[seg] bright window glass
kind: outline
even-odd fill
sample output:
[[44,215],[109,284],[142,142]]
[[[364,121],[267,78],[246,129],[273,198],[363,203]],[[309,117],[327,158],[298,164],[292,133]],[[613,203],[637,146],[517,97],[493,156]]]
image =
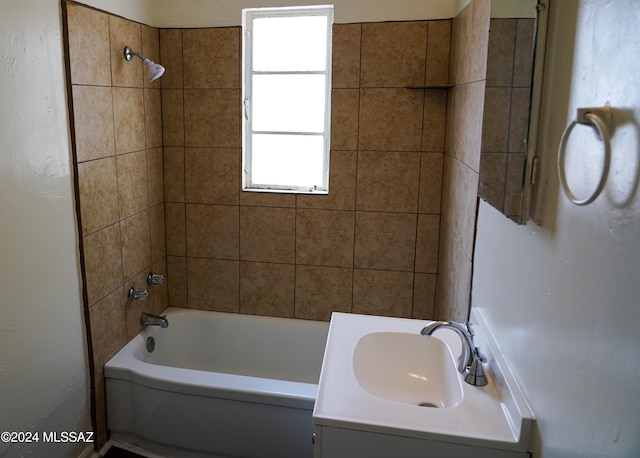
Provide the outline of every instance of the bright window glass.
[[261,8],[243,9],[243,190],[308,193],[328,193],[329,164],[331,63],[331,29],[333,22],[333,6],[314,6],[310,7]]

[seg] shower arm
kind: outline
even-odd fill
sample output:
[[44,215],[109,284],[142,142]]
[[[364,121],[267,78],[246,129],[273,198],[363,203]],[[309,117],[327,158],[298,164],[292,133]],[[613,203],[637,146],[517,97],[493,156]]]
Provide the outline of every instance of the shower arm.
[[131,61],[132,60],[134,55],[138,57],[144,61],[147,57],[140,53],[135,51],[131,48],[127,46],[127,47],[124,48],[124,56],[127,61]]

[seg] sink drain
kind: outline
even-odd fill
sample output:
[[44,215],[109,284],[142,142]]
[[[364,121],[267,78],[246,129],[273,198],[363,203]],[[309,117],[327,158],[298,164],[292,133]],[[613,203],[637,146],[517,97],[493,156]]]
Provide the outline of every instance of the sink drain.
[[438,408],[438,406],[432,403],[428,402],[422,402],[416,405],[423,407]]

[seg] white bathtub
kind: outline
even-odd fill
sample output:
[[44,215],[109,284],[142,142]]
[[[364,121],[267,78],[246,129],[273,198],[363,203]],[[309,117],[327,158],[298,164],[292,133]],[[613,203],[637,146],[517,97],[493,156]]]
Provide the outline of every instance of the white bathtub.
[[[312,457],[312,415],[329,323],[170,308],[165,311],[170,325],[165,330],[151,325],[134,338],[105,365],[107,417],[107,426],[112,441],[130,444],[154,452],[182,458],[203,457]],[[155,350],[149,354],[145,344],[148,337],[155,338]]]

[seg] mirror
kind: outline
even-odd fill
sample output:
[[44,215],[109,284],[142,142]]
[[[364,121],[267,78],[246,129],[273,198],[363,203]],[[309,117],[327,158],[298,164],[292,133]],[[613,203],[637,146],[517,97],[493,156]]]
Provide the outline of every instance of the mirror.
[[517,223],[524,224],[528,221],[528,208],[531,168],[533,164],[540,84],[535,84],[541,76],[545,26],[539,13],[547,7],[542,0],[492,0],[483,122],[480,169],[479,196]]

